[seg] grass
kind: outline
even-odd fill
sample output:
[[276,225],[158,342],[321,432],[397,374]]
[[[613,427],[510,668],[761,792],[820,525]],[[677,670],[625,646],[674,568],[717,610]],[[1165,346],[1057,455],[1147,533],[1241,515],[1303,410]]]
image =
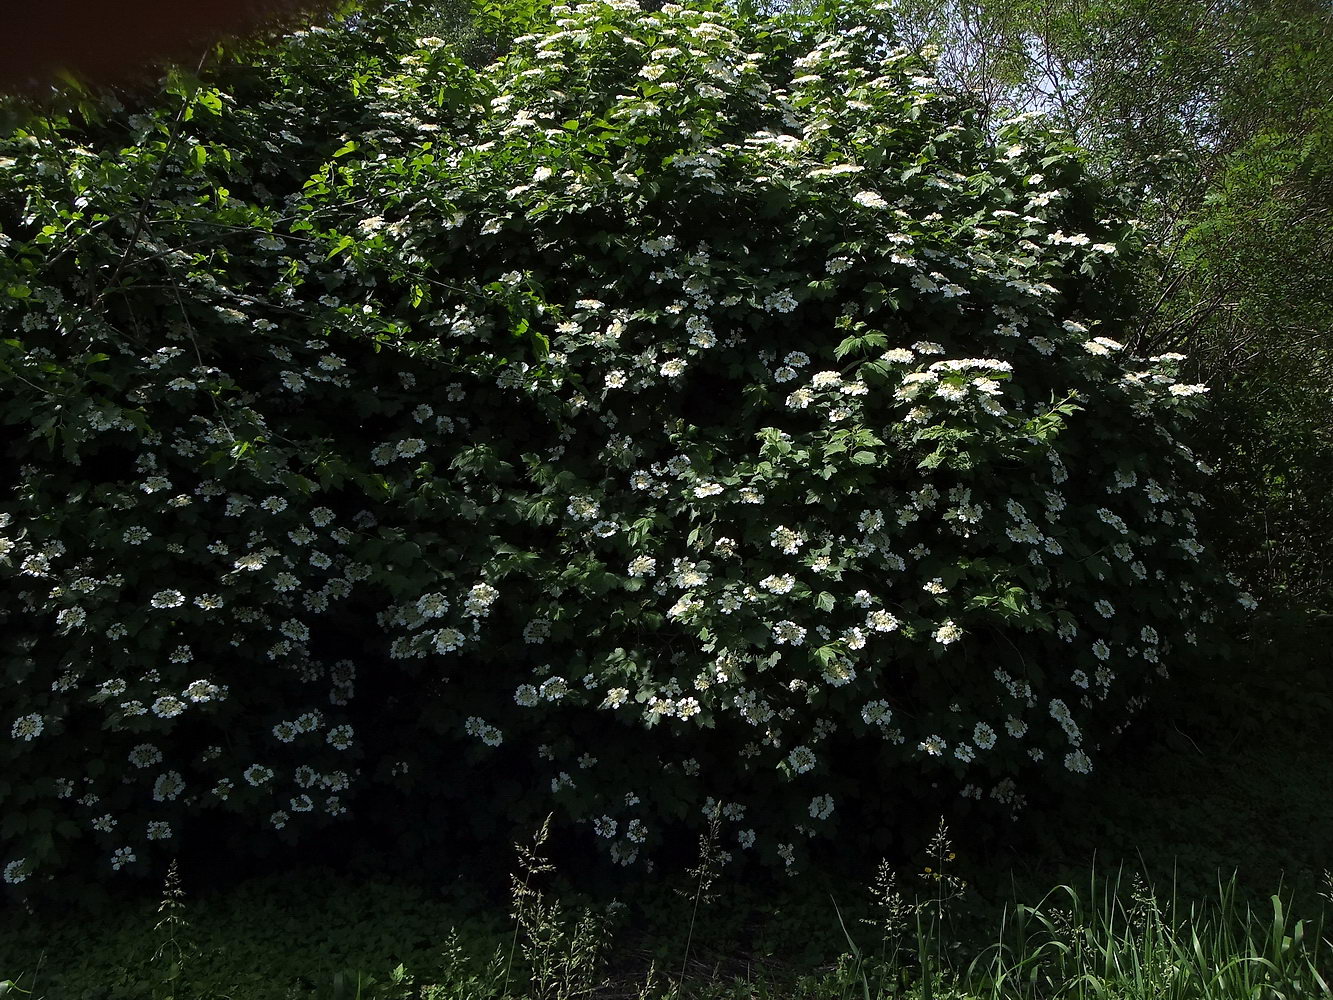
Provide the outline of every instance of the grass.
[[[830,898],[827,927],[842,937],[842,952],[817,968],[800,970],[774,962],[752,961],[744,972],[711,964],[712,947],[694,938],[712,879],[706,855],[675,913],[691,930],[670,973],[639,949],[619,949],[633,935],[615,911],[552,898],[539,884],[551,867],[540,853],[543,836],[521,850],[512,889],[509,934],[443,931],[431,947],[410,944],[424,923],[390,912],[401,897],[352,883],[342,888],[360,903],[360,928],[405,936],[371,961],[337,969],[335,957],[351,957],[355,950],[312,948],[319,924],[314,912],[305,913],[304,940],[275,912],[273,889],[245,910],[271,944],[258,950],[217,910],[196,921],[173,874],[169,875],[155,919],[145,911],[117,935],[87,937],[91,962],[78,961],[55,940],[30,974],[0,984],[4,1000],[87,998],[347,1000],[573,1000],[599,998],[735,1000],[888,1000],[1290,1000],[1333,996],[1333,927],[1323,910],[1298,917],[1279,893],[1262,910],[1240,903],[1234,880],[1219,882],[1213,900],[1182,902],[1135,874],[1092,876],[1084,890],[1061,884],[1030,905],[1014,901],[1003,908],[986,941],[959,939],[953,917],[967,895],[962,881],[948,871],[949,846],[943,829],[931,848],[946,867],[930,871],[932,889],[906,897],[899,891],[896,873],[882,867],[857,918]],[[1326,874],[1321,903],[1333,904],[1333,876]]]
[[[265,881],[188,904],[173,864],[155,912],[148,905],[95,933],[34,925],[4,938],[16,955],[0,950],[0,972],[22,962],[33,971],[0,984],[4,1000],[243,1000],[317,998],[332,1000],[612,1000],[768,1000],[1287,1000],[1333,996],[1332,873],[1324,871],[1313,910],[1296,915],[1289,893],[1275,892],[1259,907],[1245,900],[1234,875],[1217,881],[1212,899],[1183,898],[1174,882],[1162,891],[1139,872],[1092,873],[1082,889],[1063,883],[1030,904],[1017,897],[990,909],[958,873],[958,855],[942,822],[917,872],[905,874],[882,862],[871,885],[857,893],[840,884],[821,901],[809,891],[751,899],[724,879],[716,846],[716,826],[700,841],[700,860],[674,895],[658,893],[607,906],[556,888],[556,868],[544,854],[548,825],[517,850],[506,918],[490,903],[461,889],[432,897],[419,888],[308,874]],[[797,918],[784,929],[826,952],[799,955],[780,924],[744,941],[726,921],[748,902],[752,913],[766,902],[774,918],[789,908]]]
[[94,924],[0,911],[0,997],[4,1000],[304,1000],[460,1000],[695,997],[714,1000],[1282,1000],[1333,996],[1333,884],[1333,742],[1312,735],[1333,730],[1329,637],[1299,636],[1249,651],[1247,670],[1196,680],[1188,696],[1145,728],[1155,734],[1101,767],[1086,799],[1072,797],[1026,828],[1026,841],[962,837],[955,848],[944,830],[911,861],[844,878],[832,874],[780,884],[740,884],[716,865],[708,838],[675,892],[644,881],[590,897],[552,870],[542,832],[519,851],[509,888],[307,870],[249,880],[228,890],[186,895],[177,879],[164,886],[161,903],[133,902]]
[[908,961],[869,962],[848,936],[854,964],[840,997],[953,996],[990,1000],[1036,1000],[1040,998],[1150,1000],[1223,1000],[1328,997],[1333,951],[1322,910],[1314,919],[1293,919],[1282,897],[1274,895],[1266,912],[1238,906],[1234,882],[1219,884],[1217,899],[1208,904],[1193,902],[1182,909],[1173,898],[1163,902],[1144,880],[1134,877],[1126,894],[1119,873],[1111,879],[1093,879],[1084,893],[1068,885],[1055,888],[1035,905],[1017,904],[1005,910],[992,943],[960,967],[950,962],[943,942],[918,920]]

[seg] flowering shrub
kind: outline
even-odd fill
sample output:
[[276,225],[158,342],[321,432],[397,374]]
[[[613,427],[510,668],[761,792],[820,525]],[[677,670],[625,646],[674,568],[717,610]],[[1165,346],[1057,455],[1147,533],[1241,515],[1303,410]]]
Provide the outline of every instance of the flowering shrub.
[[140,868],[193,817],[227,810],[289,838],[349,816],[366,787],[441,798],[495,778],[494,795],[467,808],[522,822],[553,807],[630,865],[677,823],[721,813],[728,845],[794,868],[805,843],[895,800],[880,789],[938,783],[1011,812],[1035,784],[1078,779],[1207,622],[1221,593],[1195,531],[1198,464],[1178,436],[1205,388],[1175,381],[1176,356],[1132,357],[1118,261],[1133,232],[1073,151],[1026,118],[1004,123],[990,142],[962,104],[937,89],[926,57],[893,47],[876,11],[848,8],[759,30],[723,10],[603,1],[553,9],[553,29],[521,37],[501,62],[474,73],[434,38],[356,64],[363,130],[337,139],[341,122],[298,113],[327,99],[309,35],[288,41],[244,102],[227,93],[227,73],[151,108],[33,126],[0,148],[4,256],[3,429],[12,484],[0,498],[4,709],[0,739],[0,855],[10,884],[81,859],[117,870]]

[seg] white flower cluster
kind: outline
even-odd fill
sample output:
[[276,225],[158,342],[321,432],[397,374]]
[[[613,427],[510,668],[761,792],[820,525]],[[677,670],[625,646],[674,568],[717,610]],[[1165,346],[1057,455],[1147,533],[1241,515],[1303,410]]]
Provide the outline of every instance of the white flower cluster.
[[[34,415],[66,426],[75,462],[23,449],[0,541],[12,700],[0,760],[121,870],[161,851],[187,813],[227,805],[290,837],[347,812],[367,782],[406,788],[412,775],[528,763],[532,779],[624,865],[647,854],[677,807],[733,825],[727,840],[795,869],[798,843],[837,827],[835,745],[858,738],[878,762],[958,785],[1013,812],[1036,775],[1091,774],[1099,737],[1212,613],[1193,457],[1176,438],[1208,387],[1177,382],[1174,357],[1131,358],[1117,316],[1065,315],[1089,263],[1116,253],[1113,222],[1086,184],[1049,184],[1048,143],[1024,122],[997,123],[999,146],[978,146],[936,92],[928,59],[892,48],[882,10],[848,4],[866,30],[812,26],[794,74],[775,75],[795,34],[759,40],[728,11],[596,0],[552,9],[557,29],[524,37],[482,76],[434,53],[442,43],[367,68],[376,140],[339,156],[339,178],[292,195],[283,217],[328,219],[338,238],[276,228],[269,208],[233,199],[256,225],[227,255],[154,231],[155,252],[205,306],[206,333],[165,324],[147,349],[107,327],[93,332],[120,353],[84,412],[54,414],[48,370],[65,370],[72,286],[0,305],[25,345],[15,390]],[[8,884],[40,871],[39,842],[4,843]],[[170,170],[153,216],[203,208]],[[470,94],[467,128],[453,129],[429,94]],[[103,714],[95,740],[66,730],[86,710]],[[144,315],[179,316],[179,303],[147,299]],[[398,220],[417,195],[439,209]],[[50,510],[64,510],[60,539],[49,538]],[[449,281],[418,280],[425,260]],[[940,676],[959,691],[936,705]],[[373,707],[384,726],[352,726]]]

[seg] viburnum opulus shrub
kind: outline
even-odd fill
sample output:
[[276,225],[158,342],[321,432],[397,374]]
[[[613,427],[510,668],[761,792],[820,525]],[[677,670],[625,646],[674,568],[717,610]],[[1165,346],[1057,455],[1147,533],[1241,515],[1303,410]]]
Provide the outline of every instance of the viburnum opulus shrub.
[[937,89],[927,57],[896,48],[878,12],[850,4],[805,21],[753,25],[710,5],[648,12],[625,0],[554,8],[552,29],[519,38],[503,60],[477,73],[434,38],[348,64],[362,114],[355,133],[301,107],[342,108],[302,53],[353,44],[365,25],[301,35],[263,58],[244,102],[225,89],[234,67],[149,106],[33,125],[2,148],[4,441],[2,830],[5,879],[12,884],[77,863],[133,872],[171,851],[190,818],[225,810],[285,839],[352,817],[366,788],[459,801],[456,819],[525,822],[551,808],[628,865],[672,829],[721,813],[725,845],[794,869],[814,836],[856,844],[862,823],[903,791],[941,784],[989,809],[1017,812],[1031,788],[1080,779],[1225,598],[1195,533],[1198,464],[1179,437],[1204,388],[1175,381],[1176,357],[1134,358],[1121,267],[1133,230],[1075,152],[1025,118],[1001,124],[993,143],[961,101]]

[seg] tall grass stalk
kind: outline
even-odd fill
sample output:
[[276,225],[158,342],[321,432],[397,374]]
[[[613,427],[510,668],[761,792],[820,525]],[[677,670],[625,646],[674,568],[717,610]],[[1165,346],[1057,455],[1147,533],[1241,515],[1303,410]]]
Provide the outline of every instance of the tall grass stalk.
[[[677,985],[680,990],[685,982],[688,959],[700,906],[713,902],[715,897],[710,891],[720,872],[724,859],[719,847],[721,815],[718,809],[711,815],[708,830],[700,837],[700,858],[697,866],[687,872],[695,882],[690,922],[683,952],[681,970]],[[678,895],[689,896],[688,892],[676,890]]]
[[1151,885],[1136,876],[1131,881],[1127,900],[1120,873],[1105,881],[1094,876],[1086,895],[1065,884],[1054,889],[1036,905],[1007,907],[996,943],[971,963],[963,978],[978,1000],[1227,1000],[1294,1000],[1330,996],[1329,965],[1333,944],[1324,934],[1324,915],[1315,920],[1293,919],[1281,894],[1273,894],[1265,911],[1239,905],[1234,877],[1218,884],[1218,900],[1179,907],[1174,896],[1163,906]]

